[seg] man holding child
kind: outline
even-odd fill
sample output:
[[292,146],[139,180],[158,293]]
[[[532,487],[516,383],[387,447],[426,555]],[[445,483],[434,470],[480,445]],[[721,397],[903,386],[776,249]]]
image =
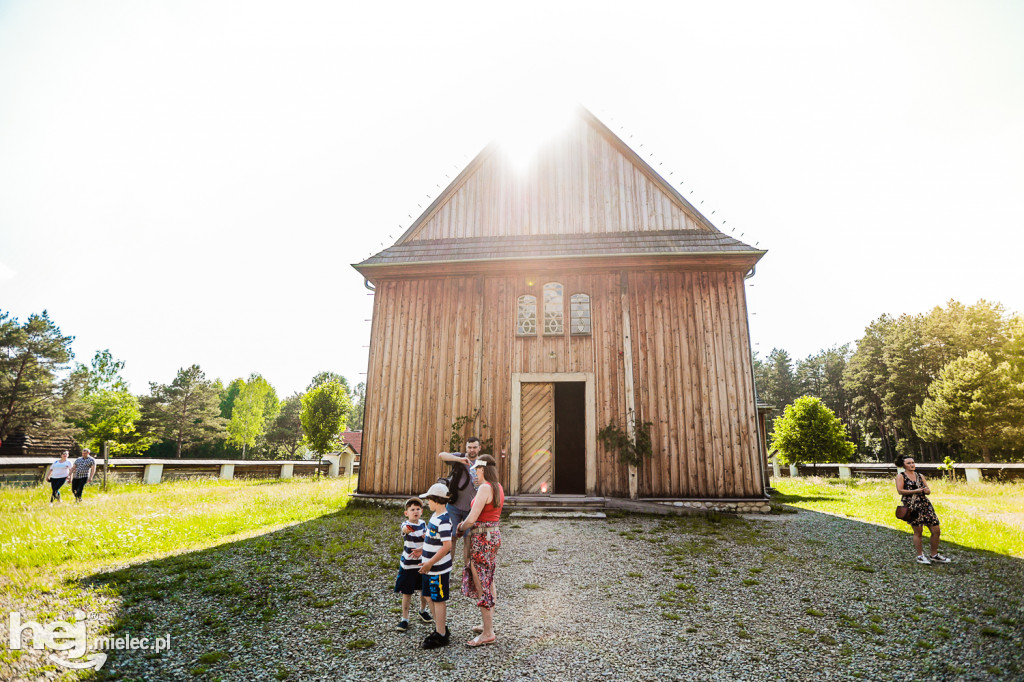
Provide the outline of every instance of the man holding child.
[[[453,470],[460,475],[452,478],[454,484],[450,492],[450,499],[446,507],[452,523],[453,527],[457,527],[469,514],[475,495],[471,466],[480,454],[481,440],[474,436],[467,439],[465,445],[465,453],[457,453],[441,452],[437,455],[442,461],[453,465]],[[453,541],[453,552],[461,533],[456,532]],[[460,465],[464,466],[464,470],[454,468]]]

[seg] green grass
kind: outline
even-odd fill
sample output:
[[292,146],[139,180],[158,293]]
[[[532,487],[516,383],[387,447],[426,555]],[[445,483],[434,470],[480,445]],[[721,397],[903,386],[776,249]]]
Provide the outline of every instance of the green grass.
[[[181,480],[152,485],[113,483],[104,493],[99,486],[87,486],[84,503],[49,506],[49,486],[17,487],[0,486],[0,596],[0,605],[32,599],[30,595],[50,591],[54,600],[72,599],[76,607],[97,609],[102,596],[73,589],[75,580],[98,570],[212,546],[333,513],[348,504],[355,479],[294,479],[286,480]],[[238,595],[245,589],[240,580],[212,582],[205,586],[209,595]],[[208,560],[186,557],[181,560],[183,573],[208,568]],[[161,599],[170,592],[156,589],[148,598]]]
[[313,481],[299,478],[279,481],[228,481],[184,480],[151,485],[114,483],[103,493],[98,486],[87,486],[84,504],[65,503],[52,507],[48,505],[49,487],[0,487],[0,552],[0,564],[17,569],[101,565],[210,545],[218,540],[267,527],[303,521],[336,511],[346,503],[353,483],[348,479]]
[[[960,482],[949,482],[934,478],[928,481],[933,492],[929,496],[941,521],[943,540],[962,546],[1020,558],[1024,557],[1024,482],[967,484]],[[910,533],[910,526],[894,517],[894,510],[899,500],[893,481],[858,479],[841,483],[836,479],[812,478],[774,478],[771,483],[779,492],[772,500],[797,507],[871,522]]]

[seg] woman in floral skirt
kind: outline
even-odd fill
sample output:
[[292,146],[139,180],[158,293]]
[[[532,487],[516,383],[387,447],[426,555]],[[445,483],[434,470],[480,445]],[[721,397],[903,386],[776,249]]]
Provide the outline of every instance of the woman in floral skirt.
[[468,516],[459,526],[459,530],[466,532],[465,545],[467,556],[462,582],[462,592],[475,600],[481,611],[482,625],[472,629],[478,635],[466,642],[467,646],[474,647],[492,644],[497,640],[493,628],[493,611],[495,603],[494,577],[496,565],[496,555],[501,543],[501,534],[498,526],[504,499],[504,492],[499,482],[496,461],[489,455],[482,455],[472,464],[472,470],[479,487]]

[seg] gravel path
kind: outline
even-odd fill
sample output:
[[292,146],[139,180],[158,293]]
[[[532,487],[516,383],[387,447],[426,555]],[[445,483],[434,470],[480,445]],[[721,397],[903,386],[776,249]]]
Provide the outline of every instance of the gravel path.
[[1024,561],[945,546],[954,563],[944,566],[915,565],[908,534],[815,512],[759,517],[613,517],[606,520],[504,519],[498,573],[497,644],[470,651],[463,644],[480,613],[465,596],[454,594],[449,611],[452,646],[431,652],[417,648],[430,627],[416,622],[406,634],[394,631],[398,598],[391,593],[398,547],[396,510],[356,509],[237,543],[98,576],[90,589],[114,591],[124,603],[121,629],[145,637],[172,633],[172,648],[159,657],[141,652],[113,652],[102,676],[127,679],[322,680],[655,680],[1024,679]]

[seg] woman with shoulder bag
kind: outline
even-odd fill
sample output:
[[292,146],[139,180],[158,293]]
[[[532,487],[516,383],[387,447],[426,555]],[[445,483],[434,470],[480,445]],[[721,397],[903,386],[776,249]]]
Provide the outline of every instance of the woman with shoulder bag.
[[498,481],[497,464],[491,455],[480,455],[472,467],[479,488],[467,518],[458,527],[466,533],[466,566],[463,573],[462,592],[475,600],[481,611],[482,625],[473,628],[477,636],[466,642],[467,646],[474,647],[492,644],[496,641],[493,625],[493,612],[496,596],[494,581],[496,565],[496,555],[501,543],[501,534],[498,527],[504,500],[503,488]]
[[[895,466],[904,468],[904,472],[898,473],[896,479],[896,489],[902,496],[901,505],[907,508],[907,513],[902,519],[912,526],[913,534],[913,544],[917,554],[916,561],[921,564],[942,563],[950,563],[949,559],[938,553],[940,538],[940,522],[931,503],[926,497],[931,491],[921,474],[916,471],[916,463],[911,456],[899,456],[895,461]],[[926,524],[929,528],[931,556],[925,556],[923,549],[923,529]]]

